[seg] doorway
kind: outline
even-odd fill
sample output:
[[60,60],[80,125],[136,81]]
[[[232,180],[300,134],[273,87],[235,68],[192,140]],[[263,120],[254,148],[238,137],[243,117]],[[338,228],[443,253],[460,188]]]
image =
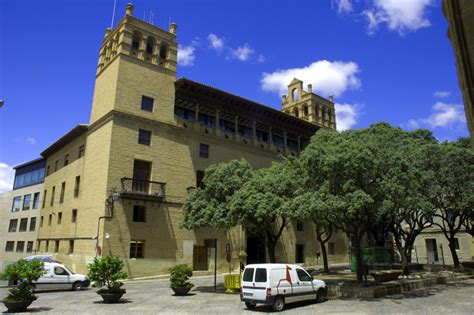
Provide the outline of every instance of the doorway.
[[264,237],[248,237],[247,240],[247,264],[261,263],[265,263],[266,262],[265,239]]
[[437,262],[439,258],[438,257],[438,253],[437,248],[436,239],[426,239],[425,242],[426,242],[427,254],[427,263],[430,264]]
[[205,246],[200,246],[194,245],[193,250],[193,270],[208,270],[208,248]]

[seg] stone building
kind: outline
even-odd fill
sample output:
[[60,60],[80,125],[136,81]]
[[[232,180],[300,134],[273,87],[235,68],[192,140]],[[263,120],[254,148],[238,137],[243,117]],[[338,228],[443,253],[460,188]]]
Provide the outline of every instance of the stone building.
[[[247,235],[244,227],[235,228],[228,233],[204,228],[191,231],[179,228],[182,217],[181,207],[191,189],[200,185],[206,168],[215,163],[244,157],[255,168],[267,167],[281,155],[296,155],[308,142],[311,136],[320,129],[334,130],[336,126],[334,103],[312,93],[310,85],[305,92],[301,81],[295,80],[289,85],[289,96],[283,100],[283,111],[279,111],[221,90],[184,78],[176,79],[177,53],[176,24],[171,24],[168,32],[133,16],[133,5],[128,4],[125,15],[114,29],[107,29],[100,52],[90,122],[86,125],[78,125],[41,153],[47,161],[43,200],[37,246],[39,252],[52,254],[55,258],[69,265],[77,272],[84,272],[87,264],[98,255],[110,254],[123,256],[130,276],[166,273],[168,268],[177,263],[188,263],[196,270],[213,269],[214,240],[217,239],[218,268],[222,270],[238,270],[240,263],[238,253],[244,251],[248,254],[246,262],[267,261],[262,239]],[[277,248],[277,259],[282,262],[296,262],[311,265],[316,263],[316,252],[320,249],[316,242],[314,227],[311,223],[296,222],[286,229]],[[347,245],[344,236],[336,235],[329,248],[331,261],[344,261]],[[230,267],[226,260],[226,248],[231,251]]]
[[42,199],[43,184],[45,167],[45,160],[41,158],[14,167],[15,171],[13,190],[0,194],[0,271],[7,265],[14,262],[23,257],[34,254],[36,250],[36,240],[39,222],[40,210]]

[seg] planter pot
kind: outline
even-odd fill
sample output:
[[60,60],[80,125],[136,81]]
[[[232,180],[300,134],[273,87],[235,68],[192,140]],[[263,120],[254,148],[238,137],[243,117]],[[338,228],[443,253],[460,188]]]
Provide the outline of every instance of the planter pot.
[[175,287],[177,288],[172,288],[172,289],[175,293],[175,295],[180,296],[188,295],[186,294],[192,289],[189,287]]
[[27,307],[35,300],[27,300],[23,301],[17,301],[3,302],[5,306],[8,310],[8,312],[19,312],[26,311]]
[[100,293],[104,301],[104,303],[116,303],[121,299],[124,294],[125,293]]

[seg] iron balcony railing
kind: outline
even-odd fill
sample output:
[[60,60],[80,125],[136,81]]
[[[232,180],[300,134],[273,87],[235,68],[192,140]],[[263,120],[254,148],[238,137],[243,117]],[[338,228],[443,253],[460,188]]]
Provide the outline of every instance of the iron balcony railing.
[[134,195],[151,196],[163,198],[165,197],[165,183],[140,179],[132,178],[127,178],[123,177],[125,178],[121,178],[121,193],[123,194]]

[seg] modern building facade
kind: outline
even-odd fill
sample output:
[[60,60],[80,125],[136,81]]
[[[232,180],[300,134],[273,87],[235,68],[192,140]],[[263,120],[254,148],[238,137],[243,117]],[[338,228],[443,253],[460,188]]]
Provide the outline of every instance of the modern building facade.
[[14,179],[13,190],[0,194],[0,271],[7,265],[14,262],[23,257],[34,254],[36,250],[36,240],[37,236],[42,198],[43,185],[45,166],[45,160],[41,158],[15,167],[15,175]]
[[[176,25],[172,23],[167,31],[133,17],[133,5],[128,4],[125,15],[113,30],[107,28],[100,52],[90,122],[86,125],[78,125],[44,151],[42,155],[46,160],[46,172],[38,240],[38,252],[49,253],[78,272],[85,272],[87,264],[96,256],[105,254],[123,256],[129,275],[136,276],[165,273],[169,267],[178,263],[187,263],[197,270],[213,268],[214,243],[217,239],[218,268],[223,270],[238,269],[241,262],[267,261],[263,238],[247,234],[244,227],[237,227],[228,233],[206,228],[191,231],[180,228],[182,217],[181,207],[191,189],[201,185],[205,169],[215,163],[243,158],[256,168],[266,167],[283,155],[297,155],[315,132],[323,129],[334,130],[336,125],[333,101],[313,94],[310,85],[305,92],[302,82],[295,79],[289,86],[289,97],[284,96],[282,112],[218,89],[184,78],[176,79],[177,54]],[[295,223],[286,229],[277,248],[277,259],[282,262],[295,262],[314,265],[319,248],[312,223]],[[330,261],[346,261],[347,242],[343,236],[338,235],[330,242]],[[226,250],[230,250],[230,265],[226,260]],[[241,252],[248,254],[246,258],[238,257]]]

